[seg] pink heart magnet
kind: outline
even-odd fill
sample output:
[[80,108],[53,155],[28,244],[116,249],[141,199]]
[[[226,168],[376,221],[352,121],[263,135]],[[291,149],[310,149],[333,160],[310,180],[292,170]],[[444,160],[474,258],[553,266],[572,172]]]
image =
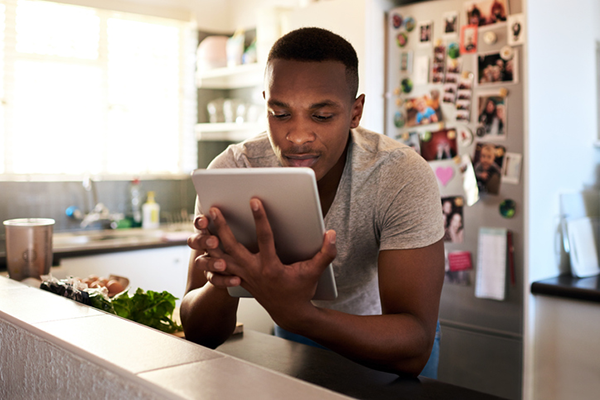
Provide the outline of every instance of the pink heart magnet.
[[435,173],[437,177],[444,187],[445,186],[446,186],[449,181],[453,178],[454,173],[454,169],[451,167],[438,167],[435,171]]

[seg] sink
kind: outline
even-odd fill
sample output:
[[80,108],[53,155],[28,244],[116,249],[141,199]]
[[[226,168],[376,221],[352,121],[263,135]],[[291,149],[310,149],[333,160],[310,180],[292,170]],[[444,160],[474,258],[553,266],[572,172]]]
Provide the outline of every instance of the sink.
[[167,229],[134,229],[112,230],[82,231],[74,232],[59,232],[53,234],[53,249],[58,250],[63,249],[112,247],[138,245],[143,245],[166,241],[181,240],[186,240],[193,232],[185,230],[179,230],[175,231]]

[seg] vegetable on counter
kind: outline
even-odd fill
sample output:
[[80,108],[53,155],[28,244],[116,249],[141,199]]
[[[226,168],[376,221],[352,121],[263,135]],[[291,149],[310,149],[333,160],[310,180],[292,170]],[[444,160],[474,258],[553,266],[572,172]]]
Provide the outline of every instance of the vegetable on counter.
[[182,327],[175,322],[172,318],[176,303],[177,298],[168,292],[144,291],[139,287],[131,298],[128,291],[123,292],[112,298],[112,304],[117,315],[156,329],[169,333],[173,333],[182,330]]
[[110,298],[107,286],[97,285],[90,287],[78,278],[73,278],[58,280],[50,276],[40,284],[40,288],[101,310],[168,333],[173,333],[184,330],[181,326],[173,320],[173,313],[175,309],[177,298],[167,291],[157,292],[149,290],[145,291],[139,287],[131,298],[127,289]]

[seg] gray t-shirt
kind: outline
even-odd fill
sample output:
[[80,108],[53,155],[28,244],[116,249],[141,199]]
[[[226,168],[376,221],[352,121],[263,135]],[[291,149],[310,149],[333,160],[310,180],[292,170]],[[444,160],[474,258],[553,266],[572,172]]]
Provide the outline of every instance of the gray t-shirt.
[[[343,174],[334,200],[324,220],[326,228],[336,230],[337,257],[332,264],[338,289],[338,298],[333,301],[314,301],[318,306],[358,315],[374,315],[381,314],[377,274],[377,258],[380,250],[421,248],[434,243],[444,236],[443,217],[438,186],[432,170],[424,159],[411,148],[388,137],[359,127],[351,131],[352,137]],[[267,133],[262,134],[238,144],[230,146],[210,163],[209,168],[225,168],[278,167],[282,166],[273,152]],[[197,204],[196,214],[200,210]]]

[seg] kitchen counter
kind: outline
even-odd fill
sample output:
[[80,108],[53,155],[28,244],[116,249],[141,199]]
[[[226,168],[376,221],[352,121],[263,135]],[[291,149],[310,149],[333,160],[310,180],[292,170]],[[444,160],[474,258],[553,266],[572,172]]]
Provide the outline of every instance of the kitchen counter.
[[531,293],[537,295],[543,295],[578,300],[582,300],[600,303],[600,276],[595,276],[584,278],[578,278],[571,275],[560,275],[560,276],[533,282],[531,285]]
[[298,343],[263,333],[247,330],[241,335],[234,335],[216,350],[220,352],[281,373],[357,399],[383,399],[406,400],[433,399],[490,400],[501,398],[423,377],[415,378],[402,378],[397,375],[370,369],[347,359],[334,352]]
[[[176,246],[186,245],[188,237],[194,233],[190,230],[167,226],[159,229],[145,229],[137,228],[118,230],[105,230],[66,232],[58,232],[53,234],[53,265],[59,265],[61,258],[85,256],[118,252]],[[6,240],[0,240],[0,271],[6,271]]]
[[232,337],[215,351],[56,295],[0,276],[0,345],[4,355],[0,360],[0,369],[7,373],[0,377],[0,398],[38,398],[41,393],[54,398],[205,399],[334,399],[462,399],[493,400],[497,397],[426,378],[411,379],[369,369],[329,351],[308,346],[265,334],[247,330]]

